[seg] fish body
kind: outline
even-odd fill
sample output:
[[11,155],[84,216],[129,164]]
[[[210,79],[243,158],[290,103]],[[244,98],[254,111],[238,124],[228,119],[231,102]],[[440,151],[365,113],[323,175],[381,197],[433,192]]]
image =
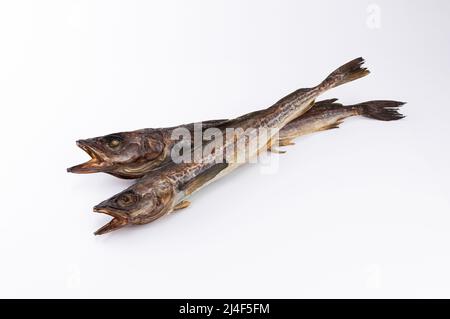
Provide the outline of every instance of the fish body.
[[[202,156],[199,160],[188,163],[171,163],[151,172],[140,179],[131,187],[94,207],[94,211],[107,214],[113,217],[112,221],[98,230],[97,235],[103,234],[117,229],[129,224],[144,224],[149,223],[175,210],[181,205],[183,206],[187,197],[211,181],[224,176],[224,171],[228,172],[244,164],[239,162],[225,163],[216,163],[217,154],[229,154],[241,146],[248,147],[252,140],[246,132],[262,129],[267,130],[263,141],[258,140],[258,147],[266,146],[278,133],[284,126],[310,109],[315,99],[321,94],[332,88],[367,75],[369,71],[361,66],[364,61],[361,57],[344,65],[336,70],[317,86],[309,89],[300,89],[290,94],[267,109],[252,113],[252,116],[244,116],[220,125],[227,127],[222,129],[223,134],[234,128],[231,138],[227,138],[224,142],[217,145],[214,151]],[[260,152],[260,148],[251,148],[249,158],[256,156]]]

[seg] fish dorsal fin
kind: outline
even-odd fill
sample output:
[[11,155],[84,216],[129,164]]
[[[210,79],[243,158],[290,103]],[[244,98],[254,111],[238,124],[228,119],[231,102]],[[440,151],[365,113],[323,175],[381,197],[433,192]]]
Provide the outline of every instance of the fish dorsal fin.
[[180,190],[184,191],[185,195],[189,195],[203,186],[210,181],[215,177],[223,170],[228,167],[229,163],[220,163],[213,166],[192,179],[181,187],[180,186]]
[[220,125],[229,121],[228,119],[224,119],[220,120],[211,120],[202,122],[203,128],[205,129],[210,128],[214,128]]
[[230,121],[229,119],[220,119],[218,120],[211,120],[199,122],[192,123],[181,125],[173,128],[178,128],[183,127],[187,129],[192,133],[193,133],[195,125],[200,125],[201,123],[202,129],[203,130],[207,130],[205,129],[217,127],[224,123],[226,123]]

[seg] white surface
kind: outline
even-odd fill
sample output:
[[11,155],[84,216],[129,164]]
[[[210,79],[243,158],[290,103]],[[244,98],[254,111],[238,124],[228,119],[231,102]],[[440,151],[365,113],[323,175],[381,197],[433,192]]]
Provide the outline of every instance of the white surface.
[[[450,203],[449,101],[450,47],[450,1],[435,1],[359,1],[52,1],[1,1],[0,6],[0,103],[2,112],[0,262],[0,297],[424,297],[450,297]],[[373,99],[395,99],[409,102],[402,111],[409,117],[401,121],[388,123],[352,118],[339,129],[302,138],[280,158],[280,169],[275,175],[265,176],[257,165],[247,166],[196,194],[191,208],[146,226],[122,230],[97,238],[91,233],[110,219],[106,216],[92,213],[93,206],[131,184],[106,175],[81,176],[66,173],[65,169],[88,158],[75,144],[74,140],[123,130],[174,125],[192,121],[236,116],[270,104],[297,88],[315,85],[340,64],[359,56],[365,57],[372,74],[363,80],[338,88],[324,97],[338,97],[347,104]]]

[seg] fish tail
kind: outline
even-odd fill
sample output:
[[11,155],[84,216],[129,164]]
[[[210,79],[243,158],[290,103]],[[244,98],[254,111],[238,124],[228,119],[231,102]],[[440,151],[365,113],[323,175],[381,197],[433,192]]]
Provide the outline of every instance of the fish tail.
[[379,100],[377,101],[371,101],[358,104],[353,106],[355,108],[358,110],[358,113],[365,117],[383,121],[388,121],[397,120],[401,119],[405,117],[404,115],[398,112],[399,108],[406,103],[404,102],[393,101],[385,100]]
[[362,67],[365,61],[362,57],[360,57],[349,62],[343,65],[330,74],[318,87],[319,88],[324,91],[341,85],[355,80],[363,77],[369,74],[371,72],[367,69]]

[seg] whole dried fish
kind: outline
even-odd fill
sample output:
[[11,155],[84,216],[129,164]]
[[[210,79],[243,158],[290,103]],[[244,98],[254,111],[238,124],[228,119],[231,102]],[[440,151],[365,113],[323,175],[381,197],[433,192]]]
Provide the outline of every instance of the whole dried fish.
[[[263,142],[259,141],[258,145],[268,144],[281,128],[310,109],[318,96],[330,89],[365,76],[370,72],[366,69],[361,67],[364,61],[361,57],[342,66],[333,72],[319,85],[309,89],[301,89],[292,93],[265,110],[253,112],[251,116],[246,116],[230,121],[226,124],[227,128],[239,128],[240,130],[233,131],[233,137],[229,138],[212,152],[202,157],[200,161],[176,164],[169,164],[146,175],[129,188],[94,207],[95,212],[104,213],[114,217],[110,222],[98,230],[95,234],[100,235],[120,228],[126,225],[132,224],[136,225],[149,223],[171,212],[188,206],[187,197],[212,181],[222,177],[244,163],[238,162],[216,163],[217,154],[230,154],[240,145],[248,146],[250,142],[246,130],[255,131],[261,128],[270,129]],[[260,152],[260,148],[251,150],[249,157],[255,156]]]

